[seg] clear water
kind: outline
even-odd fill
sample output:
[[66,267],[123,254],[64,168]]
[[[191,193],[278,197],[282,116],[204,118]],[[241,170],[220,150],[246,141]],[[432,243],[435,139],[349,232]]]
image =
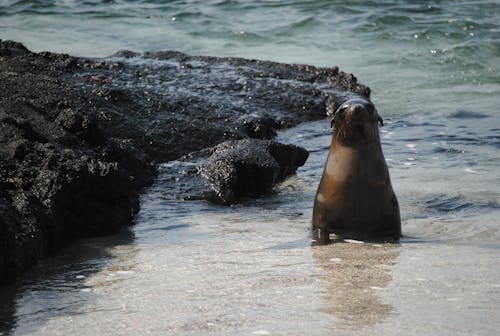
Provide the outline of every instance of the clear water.
[[189,163],[166,162],[157,181],[142,198],[142,209],[133,228],[115,236],[83,241],[64,251],[61,256],[45,260],[21,281],[0,293],[0,335],[133,334],[170,335],[336,335],[392,334],[431,335],[495,335],[500,328],[500,81],[500,4],[486,1],[385,1],[228,1],[0,1],[0,38],[19,40],[35,51],[48,50],[86,56],[105,56],[124,48],[138,51],[172,49],[199,55],[236,56],[339,67],[354,74],[373,89],[372,97],[387,125],[381,129],[383,147],[401,209],[405,237],[399,245],[347,244],[311,248],[309,228],[314,194],[326,156],[330,138],[327,121],[308,123],[279,134],[280,141],[302,145],[311,151],[310,159],[295,175],[277,188],[275,195],[229,208],[204,203],[178,201],[165,187],[173,170],[189,169]]

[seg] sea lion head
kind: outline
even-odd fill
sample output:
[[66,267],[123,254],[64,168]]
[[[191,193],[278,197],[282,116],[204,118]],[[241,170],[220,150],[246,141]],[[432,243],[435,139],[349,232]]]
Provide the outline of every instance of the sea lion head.
[[331,125],[334,129],[334,139],[342,144],[362,144],[367,143],[380,142],[378,131],[378,122],[383,127],[383,121],[374,106],[370,101],[360,98],[354,98],[346,101],[339,106],[333,116]]

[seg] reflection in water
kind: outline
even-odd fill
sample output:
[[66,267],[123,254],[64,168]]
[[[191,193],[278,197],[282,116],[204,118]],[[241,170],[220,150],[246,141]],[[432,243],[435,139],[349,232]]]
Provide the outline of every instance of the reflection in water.
[[377,292],[387,286],[391,280],[389,271],[398,255],[398,244],[379,244],[336,243],[326,246],[317,246],[313,248],[313,256],[325,273],[321,278],[327,290],[326,299],[329,306],[326,311],[339,318],[335,329],[346,329],[354,327],[361,327],[373,325],[384,321],[390,314],[392,307],[382,302]]
[[137,246],[133,245],[119,245],[108,250],[112,259],[95,275],[84,282],[85,286],[90,288],[105,287],[119,284],[129,278],[136,271],[137,265],[136,256],[138,252]]
[[130,255],[135,253],[133,246],[129,244],[134,240],[134,234],[129,228],[125,228],[116,235],[105,237],[81,240],[66,248],[56,257],[44,259],[35,267],[26,273],[21,280],[10,286],[0,288],[0,335],[9,335],[15,331],[16,334],[30,334],[41,328],[53,318],[60,316],[80,314],[82,309],[92,300],[92,288],[95,284],[88,283],[87,279],[114,265],[118,265],[119,269],[134,267],[128,260],[134,260]]
[[15,315],[16,311],[15,306],[15,297],[16,289],[14,285],[8,287],[0,288],[0,336],[8,335],[10,331],[15,325]]

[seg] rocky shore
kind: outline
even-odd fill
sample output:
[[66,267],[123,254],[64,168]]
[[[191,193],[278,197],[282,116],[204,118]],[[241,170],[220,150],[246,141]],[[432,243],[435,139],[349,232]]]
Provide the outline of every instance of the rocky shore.
[[[81,237],[114,233],[121,226],[130,225],[139,208],[138,198],[142,190],[154,180],[158,165],[207,148],[214,147],[201,172],[219,203],[234,203],[242,196],[257,196],[270,190],[276,182],[293,173],[308,157],[304,149],[259,139],[272,139],[277,130],[291,127],[302,122],[320,119],[348,98],[358,95],[369,97],[369,89],[356,81],[354,76],[341,72],[336,68],[320,68],[304,65],[292,65],[244,59],[192,56],[170,51],[139,53],[123,51],[104,59],[77,58],[68,55],[45,52],[33,53],[17,42],[0,40],[0,284],[11,282],[40,258]],[[255,185],[245,185],[250,177],[264,181],[254,191]]]

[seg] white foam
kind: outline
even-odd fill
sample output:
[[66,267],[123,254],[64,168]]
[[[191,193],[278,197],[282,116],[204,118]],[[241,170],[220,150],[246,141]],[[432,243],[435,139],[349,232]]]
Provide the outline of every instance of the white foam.
[[344,239],[344,242],[356,244],[364,244],[364,242],[362,241],[351,239]]

